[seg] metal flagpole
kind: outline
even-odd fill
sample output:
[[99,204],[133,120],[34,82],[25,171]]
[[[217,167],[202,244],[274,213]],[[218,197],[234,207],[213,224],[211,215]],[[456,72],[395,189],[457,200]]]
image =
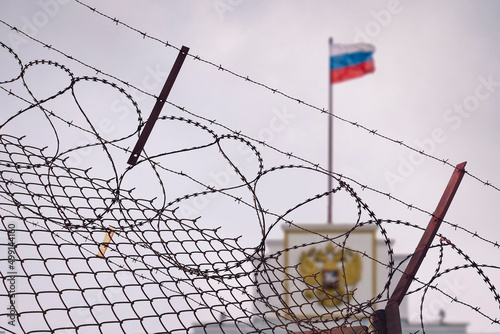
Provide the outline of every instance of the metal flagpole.
[[[328,178],[328,191],[331,191],[332,187],[332,179],[331,174],[333,170],[333,108],[333,88],[331,76],[330,62],[332,45],[333,45],[333,38],[329,37],[329,45],[328,70],[328,80],[329,102],[329,112],[331,115],[329,115],[328,132],[328,169],[329,173]],[[330,193],[328,196],[328,204],[327,223],[332,225],[332,205],[333,195]]]

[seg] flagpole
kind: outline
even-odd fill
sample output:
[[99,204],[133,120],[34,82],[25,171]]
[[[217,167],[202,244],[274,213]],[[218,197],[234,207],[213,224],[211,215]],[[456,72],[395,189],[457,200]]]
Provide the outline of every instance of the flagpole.
[[[329,171],[328,180],[328,191],[331,191],[332,187],[332,178],[331,174],[333,170],[333,107],[333,87],[331,79],[330,59],[331,55],[331,51],[333,43],[333,39],[331,36],[329,39],[329,47],[328,54],[329,52],[328,61],[328,81],[329,103],[329,113],[332,115],[329,115],[328,130],[328,173]],[[328,196],[328,204],[327,223],[332,225],[332,203],[333,197],[331,193]]]

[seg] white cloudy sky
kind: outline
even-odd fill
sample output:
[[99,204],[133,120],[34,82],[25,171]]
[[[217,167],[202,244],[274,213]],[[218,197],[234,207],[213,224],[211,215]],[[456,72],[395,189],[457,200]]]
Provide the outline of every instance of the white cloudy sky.
[[[498,154],[500,115],[500,30],[498,18],[500,3],[493,1],[295,1],[208,0],[204,1],[111,1],[83,0],[89,5],[150,35],[179,47],[188,45],[190,53],[320,108],[328,109],[328,37],[344,44],[362,40],[376,45],[375,74],[334,86],[334,114],[442,159],[447,159],[454,165],[467,160],[467,171],[500,188],[500,158]],[[170,101],[208,119],[215,119],[226,126],[327,168],[327,116],[316,110],[188,57],[169,97]],[[153,72],[166,76],[178,52],[96,14],[72,0],[45,0],[35,1],[3,0],[0,5],[0,19],[25,31],[32,36],[90,65],[154,94],[158,94],[164,79],[154,80]],[[433,211],[454,169],[428,158],[423,158],[392,142],[336,120],[334,136],[334,171],[427,211]],[[500,192],[466,175],[445,220],[493,241],[500,240],[498,221]],[[265,184],[261,196],[264,206],[279,214],[310,196],[326,191],[326,178],[316,173],[282,172]],[[260,238],[254,216],[243,216],[235,204],[216,199],[197,206],[206,224],[220,225],[227,234],[245,234],[245,242],[250,245]],[[81,89],[86,109],[96,122],[110,119],[113,135],[133,129],[137,120],[132,117],[122,119],[109,111],[117,97],[107,90],[101,91],[88,85]],[[78,75],[96,75],[92,71],[14,33],[5,24],[0,24],[1,41],[15,49],[24,63],[38,59],[57,60],[67,65]],[[442,285],[453,283],[461,298],[494,318],[499,308],[479,277],[468,271],[460,271]],[[430,217],[378,194],[353,185],[378,218],[399,219],[425,226]],[[178,157],[170,163],[187,168],[204,182],[211,182],[227,168],[215,151]],[[480,264],[498,265],[498,250],[466,233],[444,225],[441,231]],[[188,147],[204,140],[160,124],[149,140],[146,148],[151,155],[170,149]],[[429,320],[437,319],[437,309],[445,307],[448,321],[464,321],[464,315],[473,320],[470,331],[500,331],[468,309],[442,303],[437,296],[427,309]],[[65,78],[60,72],[41,69],[29,74],[36,94],[51,94],[64,87]],[[414,229],[386,226],[398,252],[411,252],[420,238]],[[290,217],[297,223],[321,223],[326,221],[326,199],[314,202]],[[35,118],[27,118],[1,131],[29,135],[37,141],[44,130]],[[334,200],[334,222],[349,222],[356,218],[354,207],[346,195]],[[269,150],[263,150],[265,167],[286,163],[298,163]],[[62,145],[68,147],[86,140],[83,134],[63,130]],[[23,105],[0,92],[4,111],[12,114]],[[3,52],[0,75],[7,76],[15,72],[15,63]],[[137,100],[144,114],[148,115],[154,101],[141,95]],[[424,262],[422,273],[431,273],[437,260],[434,252]],[[167,184],[168,197],[195,191],[195,187],[176,191],[175,184]],[[144,191],[156,187],[143,180],[130,180]],[[174,107],[166,105],[161,114],[180,114]],[[271,230],[270,237],[280,238],[283,232],[279,226]],[[498,271],[487,271],[493,282],[500,283]],[[98,165],[98,159],[91,155],[83,164]],[[248,156],[239,156],[242,169],[256,167],[244,165]],[[413,297],[411,307],[418,308],[418,297]],[[60,109],[64,102],[53,102]]]

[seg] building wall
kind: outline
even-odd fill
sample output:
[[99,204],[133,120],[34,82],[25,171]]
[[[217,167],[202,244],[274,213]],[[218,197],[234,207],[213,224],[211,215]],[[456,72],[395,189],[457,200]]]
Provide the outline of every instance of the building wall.
[[[313,240],[303,236],[296,238],[290,238],[288,233],[296,231],[298,227],[285,227],[285,240],[268,240],[266,244],[266,254],[282,254],[277,257],[269,258],[264,263],[255,263],[255,265],[266,266],[259,269],[260,275],[256,278],[255,291],[255,309],[250,313],[259,314],[264,318],[257,318],[246,321],[236,321],[228,319],[223,320],[218,324],[214,324],[191,331],[192,334],[209,333],[207,334],[224,333],[230,334],[237,333],[281,333],[298,332],[302,330],[290,322],[287,328],[283,329],[288,321],[286,317],[276,317],[276,310],[283,309],[285,289],[282,281],[286,276],[284,266],[294,267],[294,263],[290,263],[290,256],[287,260],[286,252],[280,253],[286,248],[301,248],[305,242]],[[375,294],[383,291],[388,279],[388,268],[382,264],[387,264],[389,258],[385,242],[386,241],[374,238],[373,251],[368,255],[377,260],[374,271],[375,277],[370,279],[370,284],[375,280]],[[425,334],[466,334],[467,323],[450,324],[441,322],[425,324]],[[410,333],[423,332],[420,323],[410,323],[408,318],[409,312],[407,299],[405,298],[400,306],[400,313],[402,324],[402,333]],[[350,229],[353,225],[343,224],[320,224],[312,225],[302,225],[306,230],[320,231],[319,236],[327,234],[331,236],[335,233]],[[395,266],[400,269],[395,272],[389,287],[389,297],[400,279],[408,261],[403,262],[408,255],[394,255]],[[385,302],[380,302],[373,309],[385,309]],[[372,225],[363,227],[367,231],[376,231],[376,226]],[[363,325],[368,325],[365,318]],[[383,299],[388,298],[386,292]],[[330,325],[326,324],[325,329]]]

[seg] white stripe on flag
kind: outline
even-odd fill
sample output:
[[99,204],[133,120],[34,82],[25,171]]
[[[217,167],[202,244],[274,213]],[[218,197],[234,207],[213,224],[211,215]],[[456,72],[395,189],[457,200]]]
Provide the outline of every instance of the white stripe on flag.
[[375,50],[375,46],[371,44],[366,43],[348,44],[340,44],[334,43],[336,44],[331,45],[330,51],[330,55],[333,56],[344,54],[359,52],[374,52]]

